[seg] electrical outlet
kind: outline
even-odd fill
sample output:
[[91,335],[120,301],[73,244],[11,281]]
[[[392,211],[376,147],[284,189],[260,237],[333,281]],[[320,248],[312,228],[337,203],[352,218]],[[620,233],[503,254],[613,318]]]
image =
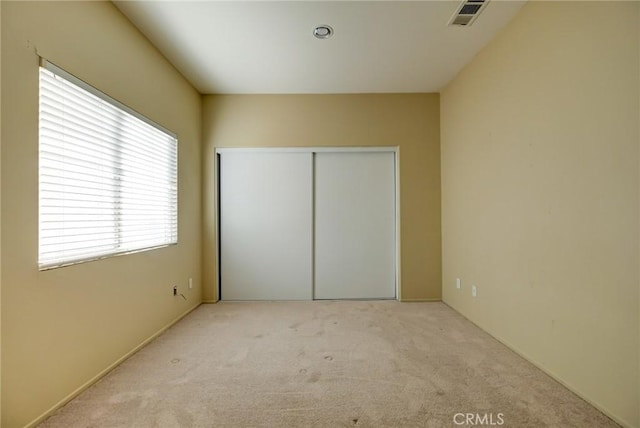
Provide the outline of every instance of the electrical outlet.
[[461,289],[461,282],[460,278],[456,278],[456,287],[457,289]]
[[474,285],[472,285],[471,290],[472,291],[472,295],[473,297],[477,297],[477,287]]
[[192,278],[189,278],[188,284],[188,288],[191,289],[192,289],[193,285],[192,280]]
[[173,286],[173,296],[177,296],[178,292],[177,294],[177,286]]

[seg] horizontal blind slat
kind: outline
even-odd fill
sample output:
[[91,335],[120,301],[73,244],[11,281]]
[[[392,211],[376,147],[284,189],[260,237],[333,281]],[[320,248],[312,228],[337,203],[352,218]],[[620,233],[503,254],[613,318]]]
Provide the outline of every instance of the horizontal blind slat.
[[[133,165],[143,170],[150,171],[157,174],[171,172],[174,168],[170,166],[176,162],[175,156],[163,156],[151,154],[147,156],[141,151],[132,150],[120,151],[106,151],[101,148],[105,145],[92,142],[89,147],[86,140],[81,141],[73,139],[64,140],[51,136],[44,132],[42,136],[46,138],[47,142],[46,146],[47,150],[43,153],[47,158],[54,159],[67,158],[84,161],[83,162],[90,160],[94,164],[100,165],[104,162],[120,160],[120,169],[127,170],[131,170]],[[160,170],[152,168],[158,164],[165,164],[167,168]],[[159,153],[156,149],[150,150]]]
[[104,154],[107,156],[117,152],[116,148],[123,144],[113,145],[113,141],[119,141],[128,146],[126,154],[137,159],[147,159],[151,158],[160,161],[167,159],[171,160],[176,158],[176,152],[171,148],[166,148],[166,144],[147,144],[142,141],[116,134],[112,135],[108,135],[89,128],[64,126],[55,127],[50,123],[53,121],[64,122],[56,117],[50,119],[41,115],[42,121],[41,135],[47,139],[47,145],[60,149],[75,146],[78,151],[83,149],[95,151],[110,152]]

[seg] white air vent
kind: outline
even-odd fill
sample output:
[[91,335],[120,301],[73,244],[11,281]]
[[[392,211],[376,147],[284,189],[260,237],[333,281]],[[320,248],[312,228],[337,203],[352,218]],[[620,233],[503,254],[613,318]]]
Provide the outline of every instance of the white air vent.
[[448,25],[463,26],[468,26],[472,24],[480,13],[485,7],[489,0],[465,0],[459,7],[456,12],[450,20]]

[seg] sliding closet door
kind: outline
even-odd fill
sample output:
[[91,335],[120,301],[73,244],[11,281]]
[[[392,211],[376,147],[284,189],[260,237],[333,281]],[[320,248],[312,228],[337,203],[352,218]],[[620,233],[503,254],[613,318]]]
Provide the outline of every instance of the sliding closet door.
[[394,298],[396,273],[395,269],[395,165],[394,152],[342,152],[336,153],[320,152],[315,155],[315,299]]
[[220,208],[221,296],[223,300],[291,300],[312,298],[312,185],[312,153],[257,152],[222,152],[220,160]]

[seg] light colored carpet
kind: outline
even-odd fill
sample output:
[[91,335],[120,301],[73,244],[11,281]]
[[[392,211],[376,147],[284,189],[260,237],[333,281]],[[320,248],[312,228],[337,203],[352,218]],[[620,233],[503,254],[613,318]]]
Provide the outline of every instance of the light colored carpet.
[[604,415],[442,303],[401,303],[390,301],[318,301],[312,302],[224,303],[203,305],[44,422],[41,427],[422,427],[480,426],[455,424],[454,417],[457,413],[478,413],[485,423],[510,427],[606,427],[618,426]]

